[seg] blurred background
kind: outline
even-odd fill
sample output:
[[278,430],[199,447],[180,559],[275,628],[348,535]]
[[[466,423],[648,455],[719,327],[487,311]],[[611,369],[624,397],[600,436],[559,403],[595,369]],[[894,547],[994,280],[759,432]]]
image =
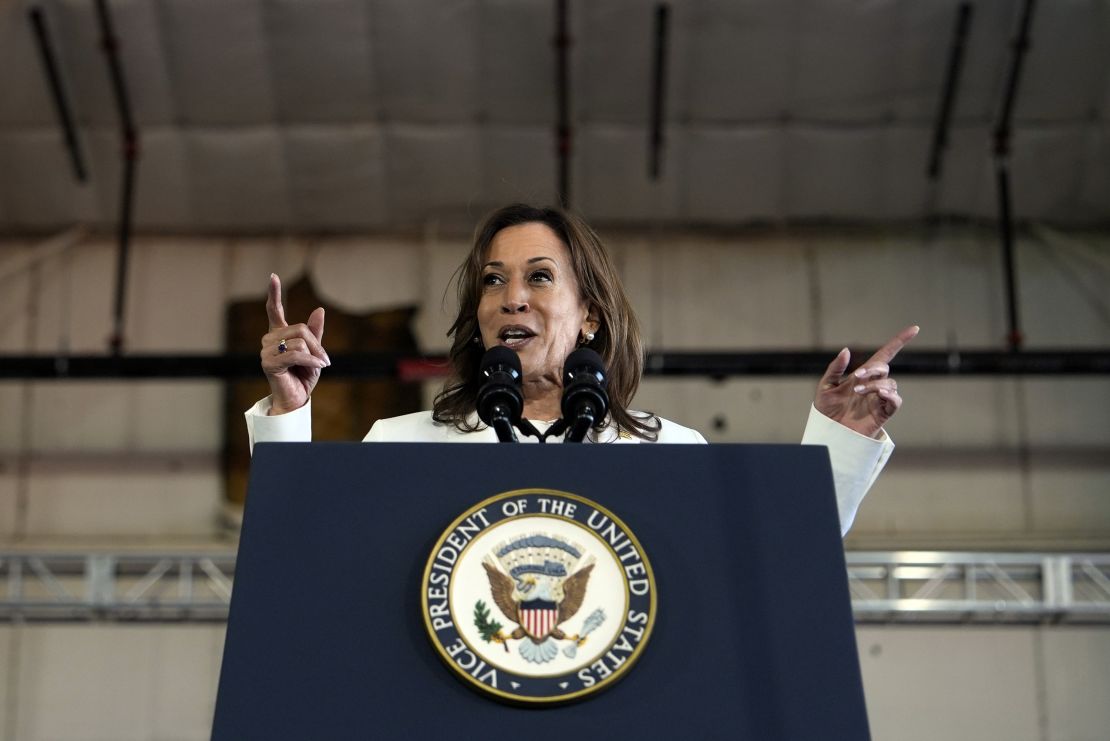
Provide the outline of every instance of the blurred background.
[[209,737],[249,461],[242,412],[267,391],[256,359],[269,273],[282,276],[291,323],[326,305],[329,368],[314,399],[316,439],[359,440],[375,419],[429,407],[455,306],[448,283],[483,215],[511,201],[570,205],[598,229],[614,252],[649,344],[648,372],[635,403],[725,442],[797,442],[820,371],[845,344],[858,361],[908,323],[923,330],[894,366],[906,405],[888,429],[899,448],[864,503],[846,545],[868,707],[876,739],[1093,740],[1110,735],[1110,129],[1110,4],[1104,0],[792,0],[788,2],[581,0],[8,0],[0,3],[0,740],[200,739]]

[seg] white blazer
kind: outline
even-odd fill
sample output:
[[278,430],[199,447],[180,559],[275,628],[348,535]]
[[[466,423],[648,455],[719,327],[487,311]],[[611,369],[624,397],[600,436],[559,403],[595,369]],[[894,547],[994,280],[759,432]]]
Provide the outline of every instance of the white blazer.
[[[836,492],[842,535],[848,532],[861,502],[893,451],[894,443],[884,431],[877,440],[857,433],[823,415],[811,405],[809,417],[801,443],[828,447]],[[487,427],[471,433],[463,433],[454,427],[433,421],[430,410],[377,421],[364,438],[364,442],[497,442],[496,431]],[[282,415],[268,416],[272,400],[268,397],[256,403],[245,414],[251,448],[257,442],[306,442],[311,440],[311,400],[300,409]],[[656,443],[705,444],[706,440],[699,432],[660,417],[661,426]],[[637,437],[617,432],[615,425],[611,424],[590,442],[639,444],[648,442]],[[539,442],[533,438],[522,437],[521,442]],[[533,422],[542,432],[547,426]],[[562,442],[551,437],[548,442]]]

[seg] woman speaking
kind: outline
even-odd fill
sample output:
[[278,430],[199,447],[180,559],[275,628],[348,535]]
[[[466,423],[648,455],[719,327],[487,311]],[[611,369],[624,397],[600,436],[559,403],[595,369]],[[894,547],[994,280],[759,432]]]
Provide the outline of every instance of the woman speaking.
[[[364,440],[370,442],[497,442],[497,433],[479,421],[476,405],[480,388],[480,362],[487,349],[502,345],[516,352],[522,365],[523,418],[544,433],[561,415],[563,363],[577,347],[590,347],[600,355],[608,371],[609,414],[590,431],[590,443],[706,443],[701,434],[653,414],[629,409],[642,375],[644,352],[639,326],[609,254],[596,233],[578,217],[565,211],[515,204],[493,212],[479,228],[470,253],[457,272],[458,312],[451,329],[450,375],[430,410],[375,422]],[[818,386],[802,443],[826,445],[830,452],[842,532],[847,532],[862,499],[894,448],[882,427],[903,403],[887,365],[919,329],[912,325],[898,334],[851,375],[844,375],[850,360],[847,347],[833,359]],[[270,330],[261,339],[261,363],[272,393],[245,413],[251,442],[308,441],[311,436],[311,394],[329,360],[323,345],[324,309],[318,307],[303,324],[288,325],[284,315],[279,277],[271,275],[267,307]]]

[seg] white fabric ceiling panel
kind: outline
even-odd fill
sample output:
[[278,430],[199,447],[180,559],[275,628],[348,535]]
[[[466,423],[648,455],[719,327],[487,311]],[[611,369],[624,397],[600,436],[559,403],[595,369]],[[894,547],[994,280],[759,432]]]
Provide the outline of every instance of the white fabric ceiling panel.
[[1084,141],[1084,125],[1020,129],[1015,135],[1011,172],[1012,176],[1013,207],[1015,212],[1034,219],[1041,219],[1052,213],[1060,213],[1069,218],[1082,188]]
[[481,134],[477,126],[435,126],[397,125],[388,129],[386,145],[386,160],[388,189],[387,201],[391,222],[406,225],[437,217],[454,217],[464,215],[470,204],[481,196],[480,187],[486,154],[481,151]]
[[933,123],[939,104],[939,93],[942,88],[956,22],[958,0],[930,0],[926,2],[901,3],[892,33],[891,77],[888,104],[894,119],[900,122]]
[[[467,221],[504,200],[555,201],[555,3],[542,0],[110,0],[130,97],[144,143],[136,202],[137,226],[189,229],[366,229],[406,227],[428,218]],[[570,0],[573,205],[599,219],[712,223],[829,218],[883,220],[919,217],[928,187],[924,169],[960,0],[677,0],[671,4],[664,181],[655,186],[647,177],[654,5],[633,0]],[[75,187],[26,13],[33,0],[14,0],[0,7],[0,228],[57,228],[78,220],[114,224],[120,207],[118,119],[92,0],[39,0],[49,21],[90,171],[90,185]],[[1056,0],[1038,4],[1016,110],[1014,168],[1015,216],[1081,224],[1104,223],[1110,214],[1110,6],[1103,0]],[[943,213],[994,219],[997,214],[990,133],[1003,94],[1021,2],[977,0],[937,205]]]
[[126,344],[128,351],[137,353],[220,352],[224,343],[227,317],[224,302],[213,299],[224,294],[228,266],[224,246],[220,241],[207,238],[185,238],[175,237],[138,239],[131,257],[127,299]]
[[554,79],[556,66],[553,51],[553,10],[551,0],[486,0],[481,6],[479,74],[481,117],[492,125],[507,124],[542,124],[551,128],[555,115]]
[[1038,4],[1031,32],[1033,38],[1021,84],[1021,94],[1014,114],[1021,120],[1040,121],[1061,121],[1086,118],[1097,112],[1098,97],[1110,78],[1110,4],[1102,0],[1053,0]]
[[994,219],[997,215],[997,201],[994,169],[991,153],[991,127],[985,123],[980,125],[954,126],[950,132],[948,148],[943,160],[942,185],[938,197],[938,207],[941,212],[967,214],[971,216]]
[[187,125],[241,125],[274,121],[276,111],[273,96],[273,63],[264,12],[264,0],[187,0],[160,2],[166,36],[165,43],[173,62],[170,71],[180,109],[181,122]]
[[[807,288],[806,262],[801,258],[802,245],[783,241],[758,241],[738,249],[734,240],[699,240],[692,245],[671,238],[661,256],[659,268],[664,277],[657,289],[661,294],[661,340],[668,349],[707,350],[737,347],[777,348],[794,346],[810,332],[814,296]],[[702,302],[690,299],[699,296],[707,297]]]
[[676,79],[673,88],[677,106],[684,106],[691,120],[701,122],[765,121],[782,117],[790,108],[790,93],[793,83],[793,4],[724,0],[689,5],[686,16],[676,13],[675,28],[691,39],[687,45],[690,60],[687,75]]
[[783,214],[783,134],[778,128],[746,129],[696,127],[689,130],[686,137],[686,170],[688,189],[685,195],[685,216],[695,222],[720,223],[734,223],[738,220],[776,218]]
[[[178,128],[148,129],[143,136],[141,154],[136,173],[135,222],[140,225],[158,228],[186,229],[193,223],[193,209],[190,192],[190,164],[185,132]],[[118,137],[112,135],[109,148],[105,150],[111,157],[101,164],[101,168],[109,168],[118,173],[120,169]],[[110,199],[109,213],[117,215],[119,207],[118,176],[111,187],[106,189]],[[106,184],[109,180],[100,180]]]
[[573,164],[573,202],[580,211],[595,219],[618,222],[640,222],[672,219],[678,215],[679,184],[686,180],[680,169],[684,159],[684,137],[682,131],[671,131],[668,137],[663,168],[667,176],[655,184],[647,176],[648,135],[644,128],[609,125],[594,125],[580,129]]
[[911,219],[925,217],[929,188],[925,177],[932,132],[927,126],[890,126],[880,130],[881,173],[879,177],[880,190],[878,208],[894,219]]
[[[913,321],[930,330],[924,333],[927,344],[935,347],[945,342],[943,325],[936,318],[946,307],[939,306],[937,298],[944,295],[942,285],[979,279],[990,270],[958,279],[948,273],[956,271],[943,263],[947,241],[933,245],[902,233],[892,233],[885,244],[862,244],[859,239],[845,236],[840,244],[823,242],[828,247],[815,250],[816,273],[820,290],[820,304],[814,308],[820,315],[822,341],[848,344],[854,347],[871,345],[877,338],[890,336]],[[976,284],[971,294],[976,303],[965,317],[989,315],[994,296]]]
[[[42,5],[51,28],[55,46],[71,96],[75,116],[82,122],[98,125],[119,125],[95,5],[87,0],[55,0]],[[173,88],[167,75],[166,61],[160,30],[159,5],[148,0],[118,0],[111,4],[112,22],[129,92],[133,117],[139,125],[166,124],[174,120]],[[40,72],[37,81],[45,86],[45,75]]]
[[[973,4],[973,18],[966,45],[954,115],[956,121],[961,123],[993,121],[1000,106],[1006,76],[1010,65],[1013,37],[1019,17],[1020,3],[1013,0],[977,0]],[[947,63],[948,46],[954,29],[957,3],[952,3],[951,24],[945,36],[945,59],[937,63],[943,65]],[[940,67],[934,92],[938,103],[942,88],[944,68]],[[1043,8],[1047,3],[1038,3],[1038,8]]]
[[786,208],[788,213],[805,213],[817,218],[865,218],[881,202],[882,176],[881,129],[837,129],[795,126],[786,131]]
[[897,16],[899,4],[896,0],[821,0],[797,3],[792,21],[792,42],[796,49],[796,60],[793,65],[792,114],[806,121],[860,122],[876,121],[887,114],[894,97],[893,75],[898,57],[897,32]]
[[[1047,240],[1033,239],[1021,242],[1017,258],[1022,306],[1021,322],[1028,346],[1040,348],[1103,348],[1110,339],[1104,300],[1107,274],[1110,269],[1110,252],[1097,250],[1094,244],[1082,244],[1079,251],[1074,244],[1055,243],[1049,235]],[[1102,417],[1109,407],[1104,404]]]
[[274,0],[266,5],[266,23],[271,39],[269,53],[273,63],[273,75],[278,119],[283,122],[350,122],[372,120],[378,116],[374,64],[369,43],[371,37],[366,0]]
[[0,203],[7,223],[30,228],[57,225],[69,225],[76,221],[101,221],[105,215],[100,211],[96,197],[96,186],[79,186],[73,178],[60,135],[56,130],[43,129],[9,133],[0,130]]
[[475,203],[480,213],[511,202],[523,202],[535,204],[549,204],[557,201],[555,184],[556,170],[555,147],[549,128],[527,127],[491,126],[483,129],[482,152],[483,180],[481,190],[482,203]]
[[294,223],[311,228],[354,229],[385,226],[387,220],[383,134],[376,125],[357,126],[301,126],[288,128],[285,138],[291,191],[292,214]]
[[478,83],[480,51],[478,45],[480,17],[477,0],[376,0],[371,18],[375,44],[378,49],[378,73],[383,105],[389,120],[417,123],[450,122],[472,122],[480,108]]
[[1110,124],[1092,124],[1087,127],[1085,140],[1083,181],[1075,208],[1083,222],[1095,222],[1105,217],[1110,198],[1110,141]]
[[[33,241],[5,240],[0,245],[0,282],[0,316],[3,320],[0,324],[0,353],[28,353],[33,351],[33,338],[28,337],[28,321],[33,317],[38,321],[38,312],[29,310],[41,296],[41,284],[44,276],[57,271],[57,264],[48,259],[39,261],[38,281],[26,279],[13,279],[14,276],[34,275],[31,270],[14,272],[13,266],[24,264],[23,260],[32,256],[36,247]],[[22,394],[21,384],[0,384],[0,409],[5,409],[5,420],[17,418],[17,400]],[[0,450],[14,450],[18,448],[17,425],[0,424]],[[0,525],[0,532],[7,531],[6,527]]]
[[203,228],[228,227],[242,229],[284,228],[290,221],[288,177],[281,134],[271,127],[262,128],[206,129],[189,129],[186,134],[189,155],[191,195],[195,222]]
[[586,3],[579,6],[575,14],[571,54],[575,61],[573,85],[578,92],[574,102],[578,119],[589,122],[610,122],[644,125],[649,119],[651,101],[654,4],[635,0],[613,0],[605,3]]
[[328,239],[316,249],[311,258],[311,280],[321,300],[345,312],[364,313],[402,307],[419,305],[425,276],[423,270],[425,265],[419,242],[414,240],[388,239]]
[[[83,123],[97,125],[115,124],[118,120],[115,110],[109,76],[101,46],[101,38],[93,3],[80,0],[58,0],[42,5],[48,23],[59,63],[64,71],[70,100],[75,117]],[[45,73],[36,58],[36,82],[47,90]],[[121,56],[132,51],[132,40],[120,46]],[[56,121],[51,110],[50,124]],[[117,26],[125,20],[121,17],[117,21]]]
[[122,166],[120,158],[121,145],[118,133],[109,128],[104,127],[87,130],[82,138],[91,188],[82,187],[80,191],[86,191],[95,207],[96,220],[106,224],[118,220],[120,213],[120,199],[119,194],[122,178]]
[[[105,288],[115,285],[114,274],[117,246],[113,237],[106,235],[85,240],[65,254],[60,269],[43,271],[43,279],[40,288],[39,314],[36,319],[34,346],[37,351],[48,352],[53,348],[64,347],[75,353],[104,352],[112,331],[114,292]],[[129,302],[128,307],[135,307],[135,302]]]

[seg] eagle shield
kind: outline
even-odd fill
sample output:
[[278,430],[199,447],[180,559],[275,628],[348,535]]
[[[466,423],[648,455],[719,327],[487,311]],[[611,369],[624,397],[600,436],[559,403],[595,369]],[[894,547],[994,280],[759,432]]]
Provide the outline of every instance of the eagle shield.
[[542,664],[557,656],[557,649],[550,640],[578,640],[565,635],[559,626],[577,613],[582,605],[594,563],[592,557],[585,557],[581,547],[558,538],[543,534],[531,534],[500,544],[482,561],[488,577],[493,600],[505,617],[517,624],[517,628],[502,640],[525,639],[519,651],[527,660]]

